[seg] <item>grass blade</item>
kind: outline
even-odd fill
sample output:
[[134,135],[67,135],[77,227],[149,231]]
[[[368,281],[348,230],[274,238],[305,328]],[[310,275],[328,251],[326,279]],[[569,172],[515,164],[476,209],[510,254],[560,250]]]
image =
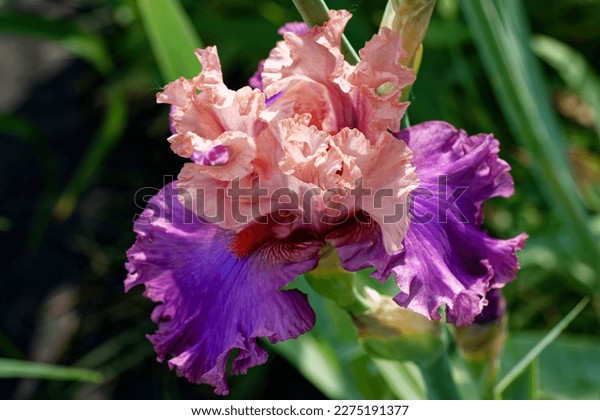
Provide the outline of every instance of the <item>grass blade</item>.
[[593,109],[595,117],[594,122],[595,131],[600,135],[600,80],[597,76],[592,68],[586,61],[583,55],[569,46],[553,38],[542,35],[536,35],[532,40],[532,48],[536,54],[556,71],[570,89],[580,96],[583,101]]
[[200,72],[201,67],[197,59],[193,54],[195,49],[203,47],[202,41],[193,26],[191,21],[180,4],[177,0],[137,0],[138,9],[154,55],[162,75],[164,82],[172,81],[180,77],[192,78]]
[[531,400],[538,399],[539,389],[539,359],[535,358],[521,374],[517,376],[503,392],[503,398],[510,400]]
[[54,380],[86,382],[99,383],[103,381],[102,375],[98,372],[86,369],[47,364],[28,361],[0,358],[0,378],[30,378]]
[[403,363],[394,361],[379,359],[373,359],[374,364],[378,368],[379,372],[393,392],[396,398],[406,400],[425,400],[427,397],[425,391],[425,385],[422,379],[419,371],[416,365],[407,362]]
[[590,299],[586,297],[577,305],[551,330],[499,381],[494,390],[495,398],[499,398],[504,390],[518,377],[526,370],[529,366],[542,352],[546,347],[552,343],[589,303]]
[[[598,399],[600,395],[600,345],[600,338],[593,336],[586,336],[581,334],[573,335],[564,333],[545,349],[539,358],[539,384],[537,398],[548,399]],[[506,347],[502,357],[502,365],[512,367],[532,348],[544,337],[544,333],[540,331],[519,331],[512,334],[508,339]],[[503,394],[506,399],[510,386]]]

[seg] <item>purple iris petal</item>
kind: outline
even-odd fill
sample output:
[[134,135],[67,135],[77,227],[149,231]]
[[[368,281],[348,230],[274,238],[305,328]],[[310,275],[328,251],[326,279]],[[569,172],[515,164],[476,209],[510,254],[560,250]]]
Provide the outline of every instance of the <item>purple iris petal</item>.
[[[487,199],[498,196],[508,197],[513,194],[514,188],[508,164],[498,157],[499,143],[490,135],[468,135],[443,122],[427,122],[402,131],[397,136],[407,142],[414,154],[413,161],[420,180],[419,194],[413,194],[412,221],[403,243],[405,250],[388,256],[383,247],[379,228],[373,223],[369,225],[355,224],[328,237],[337,248],[343,265],[350,272],[371,266],[376,268],[372,276],[384,282],[393,274],[401,290],[394,300],[401,305],[435,319],[439,319],[438,308],[445,304],[447,308],[447,320],[460,326],[471,323],[484,307],[486,294],[491,290],[500,288],[513,279],[519,267],[515,252],[524,246],[525,234],[506,240],[492,238],[482,228],[482,203]],[[425,215],[433,216],[432,220],[426,222]],[[460,196],[452,195],[457,192],[462,192]]]
[[262,78],[262,74],[264,67],[265,60],[261,60],[258,65],[257,69],[251,77],[248,82],[248,85],[253,88],[262,90],[263,88]]
[[206,152],[197,151],[193,152],[190,158],[192,161],[198,164],[208,166],[221,166],[226,165],[229,161],[229,152],[226,146],[221,145],[217,145],[211,149]]
[[176,185],[171,184],[164,187],[150,202],[135,224],[137,241],[128,252],[126,290],[144,284],[146,296],[159,304],[154,310],[152,318],[159,326],[158,331],[149,337],[161,361],[170,355],[169,366],[193,382],[210,384],[221,394],[227,394],[226,367],[232,349],[240,349],[232,364],[232,373],[237,374],[246,372],[249,367],[266,362],[267,352],[257,345],[258,337],[267,337],[272,343],[296,337],[312,328],[315,318],[304,294],[294,290],[278,290],[301,273],[312,270],[316,265],[322,241],[309,239],[280,241],[269,239],[247,256],[239,257],[231,250],[236,238],[236,233],[202,221],[178,202]]
[[486,294],[486,299],[488,303],[484,308],[480,314],[475,318],[474,323],[482,325],[500,320],[503,316],[506,310],[506,301],[502,294],[501,290],[495,289]]
[[284,25],[278,29],[278,34],[283,35],[287,32],[291,32],[299,35],[303,35],[309,32],[310,30],[309,26],[304,22],[289,22]]
[[513,194],[514,188],[509,165],[498,157],[499,143],[493,136],[481,134],[472,137],[444,122],[428,122],[399,132],[398,137],[406,141],[414,154],[413,163],[417,169],[421,188],[431,194],[431,198],[422,197],[415,199],[412,214],[416,215],[433,214],[433,220],[426,223],[412,223],[404,242],[405,250],[402,256],[401,265],[394,270],[401,292],[395,299],[400,304],[436,318],[438,306],[447,304],[447,319],[459,326],[471,323],[484,307],[486,294],[489,290],[502,287],[514,278],[519,267],[515,252],[523,247],[527,236],[523,234],[509,240],[501,240],[490,237],[480,226],[483,220],[482,202],[496,196],[508,197]]

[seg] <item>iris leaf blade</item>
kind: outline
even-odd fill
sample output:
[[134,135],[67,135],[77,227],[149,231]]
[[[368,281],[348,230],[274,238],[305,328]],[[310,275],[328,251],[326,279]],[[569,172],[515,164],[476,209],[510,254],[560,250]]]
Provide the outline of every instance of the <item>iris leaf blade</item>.
[[0,358],[0,378],[30,378],[54,380],[86,382],[99,383],[103,381],[102,375],[98,372],[92,370],[72,367],[46,364],[28,361]]
[[498,399],[511,383],[516,380],[565,329],[589,303],[590,299],[586,297],[579,303],[554,327],[506,374],[498,383],[493,391],[495,395]]
[[[470,30],[488,76],[513,136],[526,147],[532,158],[534,173],[547,202],[555,211],[558,218],[565,221],[574,253],[596,273],[596,279],[600,279],[600,250],[596,239],[589,229],[590,219],[567,161],[566,144],[561,126],[552,108],[542,72],[529,45],[530,34],[522,4],[515,0],[463,0],[461,4]],[[600,281],[596,280],[593,286],[582,284],[589,292],[600,292]]]
[[[538,359],[539,379],[538,398],[569,399],[584,399],[591,400],[600,398],[600,366],[598,362],[600,358],[600,339],[594,336],[563,334],[547,347]],[[545,336],[542,331],[520,331],[512,334],[508,340],[502,358],[502,366],[514,366],[518,361]]]
[[180,3],[176,0],[138,0],[137,5],[149,42],[163,78],[164,82],[173,81],[180,77],[192,78],[200,72],[201,67],[194,54],[195,49],[203,47],[201,39]]
[[594,124],[596,132],[600,135],[600,79],[595,73],[592,67],[587,62],[582,54],[569,46],[553,38],[543,35],[535,35],[532,40],[532,48],[536,54],[556,71],[570,89],[574,92],[588,105],[593,109],[595,116],[595,120]]

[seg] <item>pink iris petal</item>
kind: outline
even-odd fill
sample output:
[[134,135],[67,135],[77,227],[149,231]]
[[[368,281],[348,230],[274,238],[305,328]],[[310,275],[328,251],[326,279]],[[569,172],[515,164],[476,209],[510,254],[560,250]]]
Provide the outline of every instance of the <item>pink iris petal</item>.
[[[279,42],[263,65],[262,78],[263,89],[268,96],[284,91],[283,96],[270,108],[271,112],[279,112],[272,118],[281,119],[304,113],[312,115],[311,123],[326,132],[336,132],[344,127],[357,128],[372,142],[376,143],[387,130],[399,131],[401,119],[408,104],[400,102],[403,89],[414,82],[412,70],[402,66],[398,61],[406,54],[401,47],[401,36],[384,27],[380,34],[373,37],[360,52],[362,61],[354,67],[346,62],[340,50],[341,36],[351,15],[345,11],[330,11],[330,20],[321,27],[314,27],[303,36],[289,32],[284,34],[284,41]],[[382,84],[388,88],[385,94],[379,93]]]
[[[303,35],[309,32],[311,30],[305,22],[289,22],[283,26],[278,29],[278,34],[283,35],[287,32],[291,32],[299,35]],[[248,85],[253,88],[256,88],[262,90],[263,88],[262,77],[262,73],[264,68],[264,64],[265,60],[261,60],[258,65],[257,69],[248,81]]]

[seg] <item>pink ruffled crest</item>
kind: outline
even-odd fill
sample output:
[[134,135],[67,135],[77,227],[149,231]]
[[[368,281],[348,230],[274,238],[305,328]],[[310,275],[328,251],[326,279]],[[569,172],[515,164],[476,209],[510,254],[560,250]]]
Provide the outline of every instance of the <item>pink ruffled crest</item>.
[[352,188],[354,182],[360,175],[360,170],[354,162],[354,158],[343,153],[336,143],[334,137],[324,131],[319,130],[313,125],[309,126],[310,116],[302,121],[291,119],[282,121],[278,124],[280,140],[285,155],[279,163],[280,168],[284,174],[293,176],[304,182],[309,183],[323,190],[327,190],[335,188]]
[[[224,228],[239,231],[282,207],[276,199],[278,191],[290,189],[300,197],[307,191],[317,189],[312,206],[306,209],[303,202],[294,211],[320,232],[326,230],[314,216],[318,211],[328,213],[328,203],[341,202],[348,208],[347,213],[362,211],[369,213],[381,227],[386,250],[391,253],[400,250],[408,225],[408,195],[418,184],[407,146],[387,133],[399,124],[404,104],[399,104],[400,90],[413,80],[411,73],[397,63],[403,53],[399,36],[387,29],[369,41],[361,51],[363,62],[354,67],[347,63],[340,51],[342,33],[351,15],[348,11],[331,11],[329,21],[308,31],[282,29],[284,37],[265,62],[262,77],[264,92],[247,87],[235,92],[225,86],[216,47],[196,51],[203,68],[203,72],[191,80],[180,79],[168,85],[157,100],[173,105],[173,125],[177,133],[169,138],[173,152],[194,162],[185,165],[179,176],[179,187],[188,191],[191,198],[183,203],[200,215],[223,213],[217,223]],[[249,191],[256,181],[266,196],[239,199],[223,193],[235,186]],[[387,190],[379,200],[369,197],[357,205],[351,191],[358,185],[372,191]],[[216,163],[206,157],[218,147],[220,160]],[[390,93],[381,94],[378,90],[385,83],[392,87]],[[391,223],[385,220],[388,214],[398,216],[400,208],[400,218]],[[207,197],[218,198],[225,195],[215,203]]]
[[[277,34],[283,35],[288,32],[294,33],[298,35],[303,35],[309,32],[311,30],[305,22],[289,22],[284,25],[278,29]],[[253,88],[256,88],[261,90],[263,89],[262,74],[265,60],[261,60],[258,64],[257,69],[248,81],[248,85]]]
[[271,119],[284,119],[300,113],[309,113],[312,117],[311,124],[332,134],[345,127],[358,128],[371,142],[376,143],[386,130],[399,131],[400,122],[408,104],[400,102],[403,89],[414,82],[414,76],[411,70],[402,66],[398,61],[406,54],[402,48],[400,35],[386,28],[382,29],[380,34],[373,37],[360,52],[362,61],[355,67],[347,63],[341,53],[341,37],[351,14],[346,11],[330,11],[330,20],[321,27],[314,27],[304,35],[285,33],[283,41],[279,42],[264,63],[262,74],[262,85],[267,96],[282,94],[269,108]]
[[267,96],[282,95],[269,108],[270,120],[278,120],[292,117],[298,114],[309,114],[313,117],[310,123],[325,131],[334,133],[345,126],[349,126],[353,118],[352,98],[341,90],[337,84],[332,81],[336,74],[342,72],[343,57],[333,54],[329,48],[320,44],[309,38],[312,32],[302,37],[288,32],[285,36],[285,40],[274,49],[264,65],[263,78],[263,86]]
[[[357,129],[345,128],[333,135],[320,131],[313,126],[306,125],[308,121],[307,117],[280,121],[278,125],[279,140],[283,147],[284,157],[280,160],[279,165],[283,172],[323,191],[340,191],[338,200],[348,207],[349,213],[364,212],[368,213],[380,227],[386,251],[391,254],[402,249],[402,241],[408,229],[409,223],[408,211],[409,203],[409,194],[418,186],[418,178],[410,160],[413,154],[404,142],[400,141],[390,134],[383,135],[379,143],[374,145]],[[364,191],[364,197],[356,199],[357,187]]]
[[[234,91],[227,88],[223,81],[221,67],[216,47],[208,47],[203,50],[197,50],[196,54],[202,66],[202,72],[191,80],[182,78],[166,85],[163,91],[157,94],[157,102],[170,104],[174,106],[171,113],[172,125],[177,134],[183,134],[191,132],[206,139],[212,140],[227,131],[242,131],[252,137],[257,136],[264,128],[266,124],[261,115],[265,108],[266,97],[261,91],[247,87]],[[172,144],[178,140],[171,140]]]
[[384,27],[359,52],[362,61],[358,63],[350,78],[351,83],[359,93],[357,112],[358,123],[365,135],[373,140],[378,140],[381,133],[388,131],[397,132],[400,128],[401,119],[410,103],[400,101],[403,89],[414,83],[415,77],[411,69],[403,67],[400,63],[400,59],[406,56],[406,52],[402,49],[402,40],[399,34],[389,29]]
[[404,141],[399,141],[389,133],[384,133],[377,144],[373,144],[359,131],[355,129],[344,129],[336,137],[339,147],[347,154],[355,158],[355,163],[361,170],[360,188],[368,191],[366,198],[359,203],[357,208],[367,213],[380,227],[384,247],[387,253],[391,254],[403,249],[402,241],[406,234],[409,227],[409,197],[419,184],[419,179],[414,167],[411,163],[412,153]]
[[[196,54],[202,66],[202,72],[191,80],[181,78],[167,85],[163,91],[157,95],[157,102],[171,104],[172,126],[175,132],[169,139],[173,152],[194,162],[186,164],[179,175],[179,186],[187,191],[190,198],[184,202],[200,215],[212,214],[218,213],[218,190],[226,188],[229,181],[245,177],[253,172],[253,161],[256,155],[256,139],[268,125],[262,116],[265,109],[265,94],[259,90],[245,87],[237,91],[229,90],[223,81],[221,67],[216,47],[209,47],[203,50],[197,50]],[[231,225],[231,218],[221,224]]]
[[[338,67],[350,67],[344,60],[340,48],[342,33],[351,16],[348,11],[329,11],[329,21],[322,26],[316,26],[312,28],[305,34],[296,34],[292,32],[284,32],[284,41],[279,41],[265,62],[262,74],[263,88],[269,96],[281,91],[275,86],[269,86],[285,77],[294,77],[310,79],[316,81],[328,81],[332,75],[328,72]],[[316,56],[308,55],[309,53],[316,54]]]

